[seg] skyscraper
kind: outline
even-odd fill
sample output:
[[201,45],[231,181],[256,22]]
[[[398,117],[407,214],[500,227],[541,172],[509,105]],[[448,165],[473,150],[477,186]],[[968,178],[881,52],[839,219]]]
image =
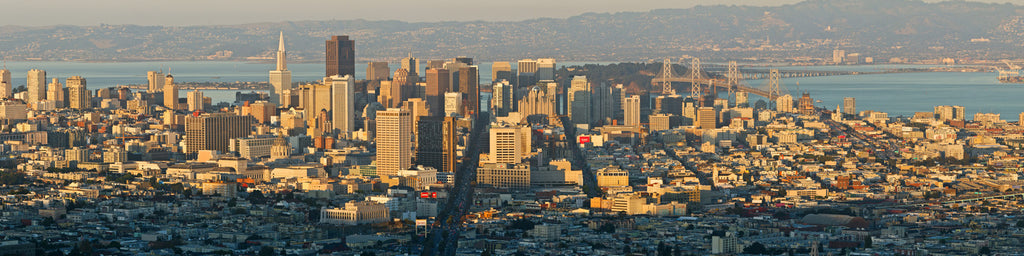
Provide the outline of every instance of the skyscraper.
[[204,96],[203,92],[198,90],[198,89],[187,93],[187,105],[189,111],[204,111]]
[[165,78],[162,72],[156,71],[147,71],[148,88],[147,92],[152,93],[161,92],[165,83]]
[[844,97],[843,102],[843,114],[854,115],[856,115],[857,111],[856,110],[856,102],[855,98],[851,97]]
[[492,108],[494,111],[495,116],[507,116],[512,109],[512,87],[507,80],[503,80],[492,85]]
[[337,131],[340,137],[348,137],[348,135],[355,131],[355,104],[354,89],[355,85],[354,76],[348,75],[344,76],[333,76],[329,78],[331,87],[332,103],[331,107],[333,128]]
[[422,117],[417,124],[417,139],[416,164],[434,168],[438,170],[443,170],[443,152],[444,138],[443,134],[444,122],[445,117],[435,116],[430,116],[426,117]]
[[530,128],[525,126],[521,126],[504,123],[496,124],[492,123],[490,130],[490,160],[494,163],[499,163],[518,164],[524,158],[528,156],[532,148],[532,134]]
[[456,117],[446,116],[443,121],[442,132],[442,168],[438,170],[445,172],[455,172],[456,168],[456,160],[457,152],[456,152],[458,141],[458,135],[456,129]]
[[195,153],[201,150],[217,150],[221,152],[227,152],[229,148],[229,143],[230,139],[250,136],[254,120],[252,116],[240,116],[229,113],[207,113],[203,114],[195,113],[185,117],[185,133],[186,147],[184,151],[188,153]]
[[549,94],[549,91],[544,88],[540,85],[534,85],[518,103],[518,110],[525,118],[534,115],[544,115],[550,117],[556,115],[555,100],[555,95]]
[[355,76],[355,64],[354,41],[350,40],[348,36],[333,36],[331,39],[326,41],[326,77],[337,75],[344,76],[346,75]]
[[568,91],[568,114],[571,119],[573,124],[591,124],[590,111],[591,98],[590,85],[586,76],[575,76],[571,81],[570,87]]
[[554,80],[554,75],[556,64],[555,59],[551,58],[541,58],[537,60],[537,67],[536,76],[538,80]]
[[68,101],[65,96],[65,92],[64,87],[57,78],[53,78],[47,89],[47,93],[46,98],[51,101],[54,101],[57,108],[61,108],[65,107],[70,106],[67,102]]
[[398,171],[407,169],[411,166],[412,154],[412,118],[410,112],[399,108],[389,108],[386,110],[377,112],[376,116],[377,172],[378,176],[395,175]]
[[513,77],[511,66],[509,62],[492,62],[492,68],[491,72],[492,72],[491,78],[492,82],[495,82],[503,80],[513,81],[512,75]]
[[479,113],[480,109],[480,105],[479,96],[480,96],[479,85],[478,66],[472,66],[464,67],[459,70],[459,90],[462,94],[464,102],[463,103],[464,113],[468,115],[474,115]]
[[521,88],[533,85],[538,81],[536,74],[538,70],[538,64],[536,60],[530,59],[524,59],[518,61],[517,66],[517,70],[516,79],[518,84],[517,87]]
[[8,69],[0,69],[0,99],[4,99],[11,98],[13,93],[12,91],[13,89],[11,73]]
[[427,102],[435,116],[443,116],[444,110],[444,94],[448,91],[450,83],[450,74],[448,69],[430,68],[426,70],[426,82],[425,97]]
[[790,94],[786,94],[776,98],[776,111],[781,112],[787,113],[791,113],[794,112],[793,102],[793,98]]
[[799,113],[803,115],[810,115],[814,113],[814,109],[813,100],[809,95],[809,93],[805,92],[804,92],[802,96],[799,100]]
[[25,100],[31,107],[35,108],[39,101],[45,100],[46,92],[46,72],[42,70],[33,69],[27,72],[27,80],[26,84],[27,90],[27,97]]
[[281,99],[284,91],[292,89],[292,76],[291,71],[287,69],[285,44],[282,31],[279,38],[279,47],[277,53],[276,69],[269,72],[269,81],[274,89],[270,98],[271,102],[278,103],[287,101]]
[[174,79],[172,75],[168,74],[165,78],[165,83],[163,91],[164,101],[164,105],[169,109],[174,110],[178,109],[178,98],[179,91],[177,86],[174,82]]
[[623,109],[624,115],[624,125],[629,126],[638,126],[640,123],[640,97],[637,95],[633,95],[626,98]]
[[86,80],[80,76],[73,76],[67,79],[67,81],[70,107],[74,109],[87,109],[91,108],[91,99],[90,92],[86,88]]
[[383,80],[387,80],[390,74],[390,70],[388,62],[369,62],[367,66],[366,76],[366,80],[376,81]]
[[715,129],[717,125],[717,116],[715,112],[715,108],[711,107],[700,107],[697,111],[697,128],[702,129]]
[[[401,60],[401,68],[408,70],[408,75],[413,76],[419,76],[420,68],[420,63],[419,59],[410,56]],[[413,83],[419,82],[417,78],[416,80],[409,80]]]
[[455,114],[464,115],[463,110],[462,104],[463,98],[462,93],[456,92],[449,92],[444,94],[444,116],[451,116]]

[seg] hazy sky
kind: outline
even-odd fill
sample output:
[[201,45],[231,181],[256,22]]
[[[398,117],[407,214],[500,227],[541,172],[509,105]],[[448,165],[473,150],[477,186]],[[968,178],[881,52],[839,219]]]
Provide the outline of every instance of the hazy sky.
[[[735,4],[764,6],[796,3],[802,0],[165,0],[161,1],[139,0],[0,0],[0,25],[18,25],[33,26],[63,24],[78,25],[120,24],[157,25],[202,25],[311,20],[344,20],[353,19],[419,21],[456,21],[479,20],[499,21],[520,20],[542,17],[562,18],[588,12],[646,11],[652,9],[675,8],[688,8],[697,5]],[[1024,0],[971,0],[983,2],[1024,4]],[[925,0],[931,3],[942,0]]]

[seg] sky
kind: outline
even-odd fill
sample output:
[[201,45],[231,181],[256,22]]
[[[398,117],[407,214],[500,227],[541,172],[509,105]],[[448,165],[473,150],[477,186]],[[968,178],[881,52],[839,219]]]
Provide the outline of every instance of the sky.
[[[460,21],[484,20],[489,21],[515,21],[542,17],[563,18],[589,12],[608,13],[627,11],[648,11],[653,9],[688,8],[699,5],[734,5],[773,6],[796,3],[803,0],[469,0],[165,0],[161,1],[141,0],[0,0],[0,26],[7,25],[32,26],[122,24],[175,26],[192,25],[221,25],[284,21],[364,19],[371,20],[397,20],[413,22]],[[970,0],[979,2],[1024,4],[1024,0]],[[926,2],[935,2],[943,0],[926,0]]]

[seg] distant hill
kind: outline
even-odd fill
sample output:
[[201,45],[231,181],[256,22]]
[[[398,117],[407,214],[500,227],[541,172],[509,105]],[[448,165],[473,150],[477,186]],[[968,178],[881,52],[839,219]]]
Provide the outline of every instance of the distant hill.
[[774,7],[717,6],[616,13],[588,13],[564,19],[537,19],[514,22],[448,22],[412,23],[397,21],[342,20],[336,21],[306,21],[216,26],[197,26],[175,27],[123,25],[31,27],[0,26],[0,57],[7,60],[22,60],[30,58],[53,60],[75,59],[80,60],[224,59],[237,60],[252,57],[271,57],[276,47],[278,31],[285,31],[289,54],[295,61],[322,61],[324,40],[333,35],[350,35],[357,43],[357,55],[361,60],[402,58],[410,54],[426,59],[463,55],[485,60],[508,60],[533,57],[553,57],[563,60],[641,60],[692,55],[708,58],[782,58],[796,56],[823,58],[831,55],[831,50],[837,48],[870,56],[924,58],[949,57],[991,59],[1024,57],[1020,49],[1024,44],[1024,6],[965,2],[928,3],[906,0],[810,0],[797,4]]

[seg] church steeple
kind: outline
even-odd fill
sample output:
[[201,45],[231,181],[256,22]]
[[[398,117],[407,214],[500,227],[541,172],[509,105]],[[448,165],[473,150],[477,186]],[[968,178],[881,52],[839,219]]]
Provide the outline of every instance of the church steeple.
[[285,43],[284,42],[283,31],[281,31],[279,41],[279,48],[277,52],[277,71],[282,71],[287,70],[286,57]]

